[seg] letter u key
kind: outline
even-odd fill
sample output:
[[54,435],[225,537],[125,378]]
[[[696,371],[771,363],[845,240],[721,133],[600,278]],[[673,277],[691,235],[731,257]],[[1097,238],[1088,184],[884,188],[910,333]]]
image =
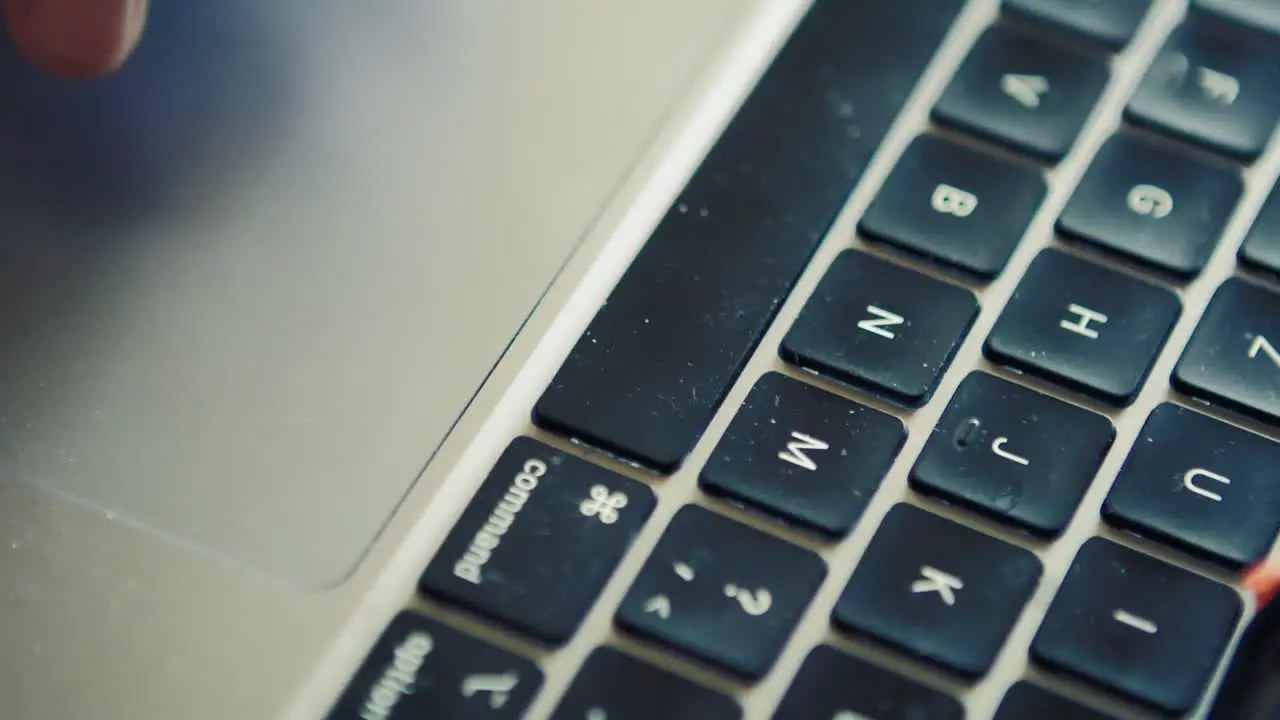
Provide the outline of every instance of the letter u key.
[[1222,475],[1199,468],[1193,468],[1185,473],[1183,480],[1183,485],[1188,489],[1197,494],[1220,503],[1223,499],[1222,495],[1202,487],[1196,484],[1197,478],[1206,478],[1217,482],[1226,485],[1230,484],[1230,479]]

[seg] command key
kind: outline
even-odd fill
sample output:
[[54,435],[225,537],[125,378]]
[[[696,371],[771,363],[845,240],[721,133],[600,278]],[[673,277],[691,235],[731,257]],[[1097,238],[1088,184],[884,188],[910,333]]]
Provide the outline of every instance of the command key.
[[508,446],[422,576],[419,587],[426,594],[511,627],[547,643],[562,644],[573,635],[655,506],[655,496],[648,486],[527,437],[519,437]]

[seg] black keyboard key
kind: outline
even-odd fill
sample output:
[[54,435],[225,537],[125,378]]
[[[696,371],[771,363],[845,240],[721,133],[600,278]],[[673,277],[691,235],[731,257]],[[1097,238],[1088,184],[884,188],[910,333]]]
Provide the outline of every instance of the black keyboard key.
[[516,628],[546,642],[559,644],[571,638],[655,506],[655,494],[645,485],[556,450],[530,438],[521,437],[507,448],[429,565],[419,583],[424,592]]
[[1004,0],[1004,8],[1011,14],[1050,24],[1114,50],[1122,49],[1132,40],[1151,6],[1151,0]]
[[840,627],[869,637],[971,679],[985,674],[1039,581],[1042,567],[1035,554],[908,504],[899,504],[890,510],[864,554],[836,605],[833,618]]
[[918,491],[950,500],[1043,537],[1054,537],[1066,527],[1114,440],[1115,432],[1110,419],[983,372],[974,372],[960,384],[910,474],[911,485]]
[[1238,278],[1230,278],[1219,287],[1202,317],[1173,374],[1173,386],[1181,392],[1273,423],[1280,422],[1280,295]]
[[1280,275],[1280,187],[1275,185],[1258,214],[1240,250],[1239,257],[1245,264]]
[[781,344],[780,353],[786,361],[913,408],[929,400],[942,374],[967,333],[979,309],[972,292],[858,251],[846,250],[835,259]]
[[1100,150],[1068,202],[1058,222],[1059,231],[1070,238],[1095,244],[1186,279],[1203,270],[1243,190],[1239,174],[1123,132],[1110,138]]
[[1103,507],[1103,516],[1113,525],[1147,535],[1237,569],[1258,560],[1268,552],[1280,528],[1280,484],[1275,482],[1274,468],[1280,467],[1280,446],[1266,438],[1232,426],[1180,406],[1165,403],[1153,410],[1124,464]]
[[1181,303],[1172,292],[1129,275],[1114,271],[1058,250],[1046,249],[1034,259],[986,341],[985,352],[992,360],[1044,378],[1120,407],[1133,402],[1180,313]]
[[499,720],[521,718],[542,683],[542,673],[532,662],[414,612],[406,611],[397,615],[375,645],[328,716],[329,720],[413,720],[419,718],[447,718],[459,720]]
[[1216,582],[1096,536],[1084,542],[1032,643],[1032,658],[1048,667],[1087,679],[1122,695],[1171,714],[1187,712],[1198,701],[1219,662],[1241,614],[1241,603],[1235,591]]
[[620,605],[616,620],[624,629],[670,647],[743,678],[755,681],[768,672],[827,573],[824,562],[815,554],[699,507],[687,506],[679,510]]
[[1253,26],[1280,35],[1280,4],[1273,0],[1193,0],[1194,7],[1218,14],[1244,24]]
[[773,717],[773,720],[861,720],[866,717],[882,720],[964,720],[964,708],[955,698],[822,644],[811,651]]
[[1010,687],[1004,697],[993,720],[1026,720],[1032,718],[1036,720],[1113,720],[1111,717],[1091,708],[1076,703],[1023,680]]
[[756,383],[702,471],[700,482],[707,491],[777,515],[785,520],[834,537],[847,533],[860,516],[892,464],[907,435],[904,424],[894,417],[777,373],[767,373]]
[[938,120],[1046,160],[1058,161],[1068,153],[1106,86],[1109,74],[1104,60],[1045,40],[1015,32],[998,24],[981,36],[935,106],[934,115]]
[[1045,196],[1046,187],[1040,171],[931,136],[918,137],[900,159],[861,220],[860,232],[870,238],[884,242],[982,279],[990,279],[1002,271]]
[[613,648],[601,647],[592,652],[553,714],[551,720],[648,720],[655,717],[670,720],[737,720],[742,714],[738,705],[727,697],[650,665]]
[[1125,115],[1131,120],[1246,161],[1258,158],[1280,119],[1280,95],[1274,91],[1280,84],[1280,52],[1274,37],[1203,13],[1191,12],[1182,26],[1175,30],[1146,73],[1130,101]]
[[662,471],[673,470],[692,449],[859,179],[965,2],[961,0],[820,0],[814,4],[617,285],[536,406],[533,419],[541,426]]

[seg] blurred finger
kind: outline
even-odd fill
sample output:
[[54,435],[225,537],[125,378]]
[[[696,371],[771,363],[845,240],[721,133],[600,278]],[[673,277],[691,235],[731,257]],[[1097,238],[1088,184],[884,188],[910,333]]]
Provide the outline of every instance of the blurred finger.
[[145,22],[147,0],[0,0],[3,6],[5,22],[17,48],[35,64],[54,73],[79,77],[94,76],[110,72],[119,67],[136,45]]

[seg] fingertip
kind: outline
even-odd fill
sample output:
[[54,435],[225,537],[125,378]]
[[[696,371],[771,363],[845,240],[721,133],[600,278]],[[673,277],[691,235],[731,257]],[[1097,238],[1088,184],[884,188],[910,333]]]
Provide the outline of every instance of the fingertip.
[[1260,607],[1269,603],[1280,591],[1280,567],[1262,561],[1247,569],[1243,577],[1245,588],[1254,595],[1256,603]]
[[14,43],[20,52],[35,64],[53,73],[73,77],[92,77],[112,72],[120,66],[136,46],[145,23],[147,0],[3,0],[5,20]]

